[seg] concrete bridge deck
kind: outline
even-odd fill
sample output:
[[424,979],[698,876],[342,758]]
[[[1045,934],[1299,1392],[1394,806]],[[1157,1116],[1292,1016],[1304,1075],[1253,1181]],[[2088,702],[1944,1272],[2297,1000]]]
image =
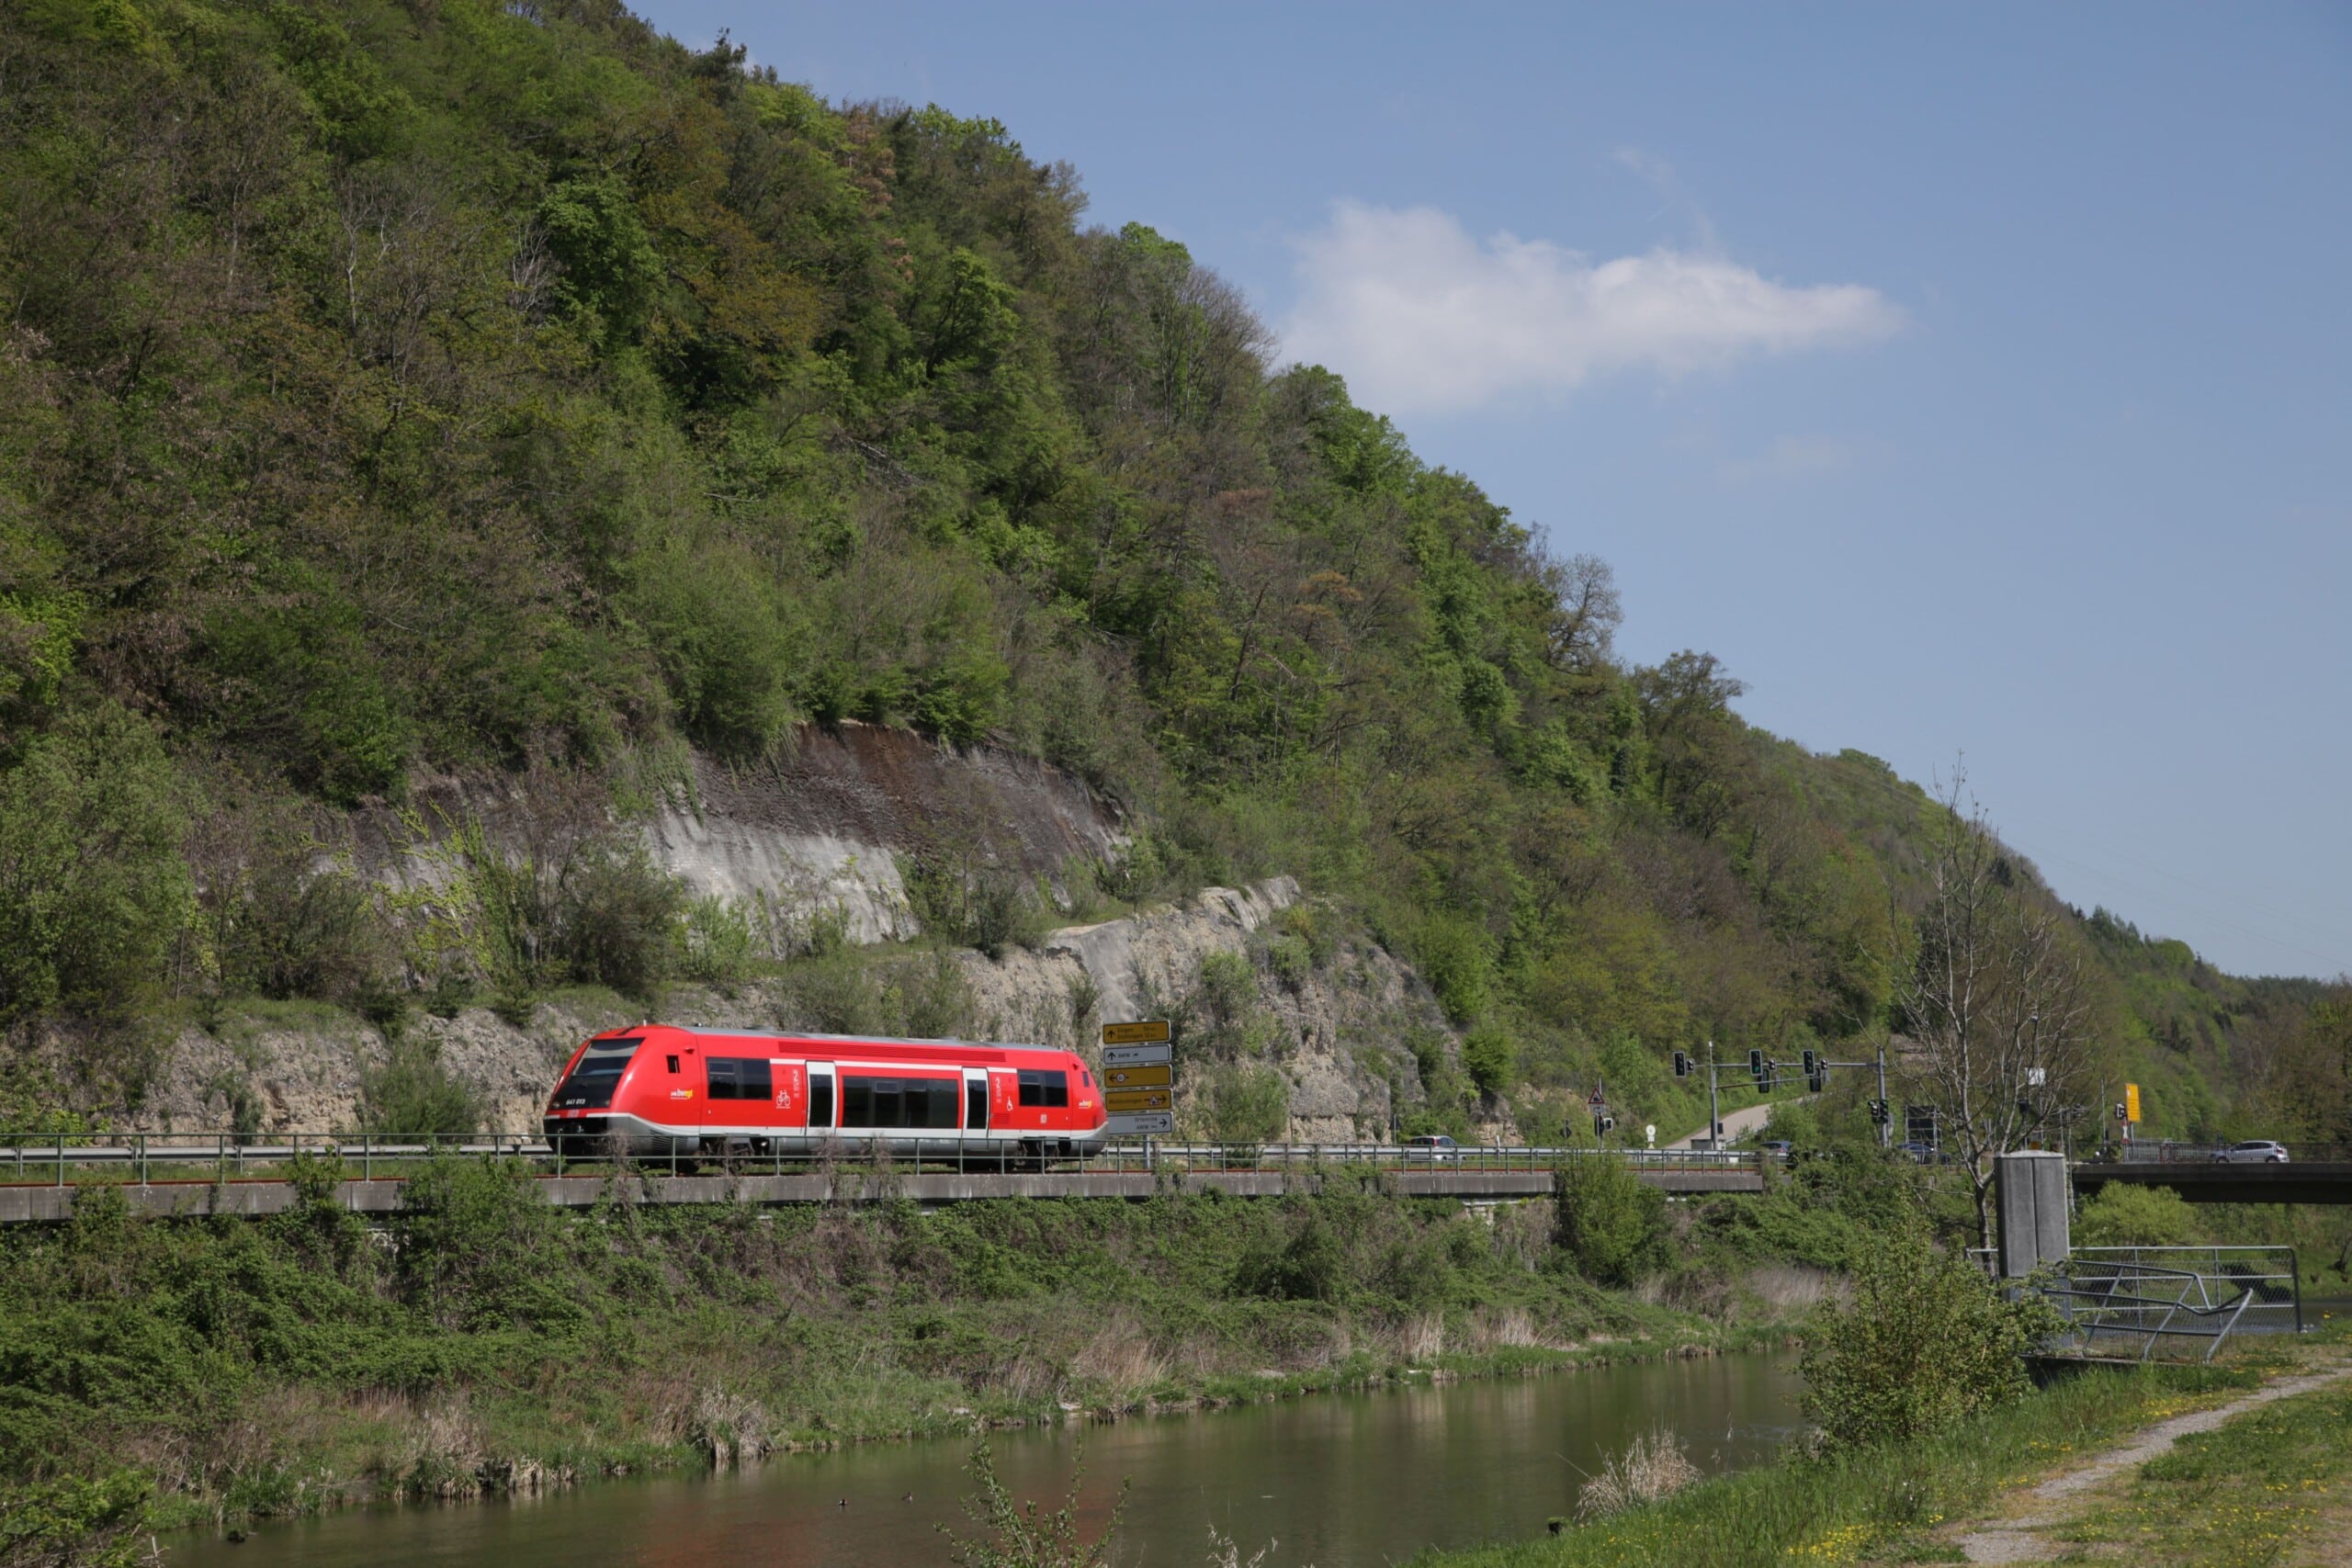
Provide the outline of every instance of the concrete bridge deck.
[[[1394,1195],[1488,1202],[1550,1196],[1554,1182],[1549,1169],[1390,1168],[1337,1165],[1262,1169],[905,1174],[854,1170],[780,1175],[536,1176],[532,1183],[550,1205],[583,1209],[606,1200],[661,1204],[738,1202],[762,1205],[910,1201],[927,1206],[1011,1198],[1112,1198],[1139,1201],[1162,1193],[1216,1190],[1235,1197],[1271,1197],[1364,1186]],[[298,1191],[290,1182],[257,1179],[107,1183],[125,1194],[135,1213],[160,1217],[266,1216],[293,1208]],[[1644,1183],[1675,1194],[1761,1190],[1761,1178],[1753,1166],[1690,1167],[1661,1165],[1635,1169]],[[0,1185],[0,1224],[53,1222],[71,1217],[75,1194],[92,1184]],[[336,1190],[344,1207],[362,1213],[389,1214],[400,1211],[405,1181],[396,1178],[343,1180]]]

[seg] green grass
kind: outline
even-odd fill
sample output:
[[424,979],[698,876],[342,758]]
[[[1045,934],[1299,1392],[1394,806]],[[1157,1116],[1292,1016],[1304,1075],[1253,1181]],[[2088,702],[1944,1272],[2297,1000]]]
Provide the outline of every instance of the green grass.
[[2311,1551],[2334,1552],[2352,1542],[2352,1387],[2339,1384],[2249,1411],[2211,1432],[2186,1435],[2170,1452],[2143,1466],[2121,1500],[2094,1509],[2057,1534],[2075,1546],[2115,1544],[2137,1561],[2201,1568],[2256,1568],[2260,1565],[2326,1559]]

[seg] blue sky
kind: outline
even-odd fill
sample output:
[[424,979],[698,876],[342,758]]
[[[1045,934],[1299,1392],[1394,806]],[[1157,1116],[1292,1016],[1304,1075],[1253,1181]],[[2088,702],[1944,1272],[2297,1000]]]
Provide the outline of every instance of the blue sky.
[[1292,352],[1332,365],[1430,460],[1465,470],[1562,551],[1608,558],[1625,595],[1622,653],[1650,662],[1682,646],[1711,649],[1747,683],[1747,717],[1821,751],[1857,746],[1923,782],[1964,756],[1971,791],[2068,899],[2107,906],[2240,972],[2337,975],[2352,957],[2352,6],[1194,6],[865,3],[833,6],[659,0],[645,14],[691,44],[727,29],[761,62],[834,99],[895,98],[1001,118],[1032,155],[1078,166],[1097,223],[1150,222],[1243,289]]

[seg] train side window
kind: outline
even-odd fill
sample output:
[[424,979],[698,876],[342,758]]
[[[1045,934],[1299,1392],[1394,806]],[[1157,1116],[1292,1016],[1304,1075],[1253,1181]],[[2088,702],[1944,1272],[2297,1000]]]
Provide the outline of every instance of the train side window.
[[952,1129],[956,1125],[956,1085],[954,1079],[930,1079],[927,1085],[928,1114],[922,1125],[934,1128]]
[[833,1124],[833,1078],[831,1072],[810,1074],[809,1084],[808,1125],[813,1128],[831,1128]]
[[1069,1103],[1069,1076],[1065,1070],[1049,1070],[1039,1075],[1043,1080],[1044,1105],[1048,1108],[1066,1108]]
[[873,1079],[851,1077],[843,1078],[842,1124],[843,1128],[873,1126]]
[[680,1056],[673,1054],[666,1056],[668,1073],[675,1075],[680,1072]]
[[763,1059],[739,1059],[736,1064],[740,1099],[765,1102],[771,1099],[774,1086],[770,1061]]
[[1019,1069],[1018,1074],[1018,1104],[1025,1108],[1046,1105],[1044,1082],[1046,1074],[1033,1069]]
[[714,1057],[707,1059],[707,1077],[709,1100],[736,1100],[738,1091],[735,1075],[736,1063],[729,1059]]

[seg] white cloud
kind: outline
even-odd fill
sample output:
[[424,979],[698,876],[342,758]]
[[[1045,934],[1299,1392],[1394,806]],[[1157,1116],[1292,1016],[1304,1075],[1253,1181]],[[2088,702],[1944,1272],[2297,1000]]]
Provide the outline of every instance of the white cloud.
[[1558,245],[1501,233],[1481,243],[1451,215],[1428,207],[1398,210],[1341,201],[1325,228],[1297,241],[1302,297],[1282,333],[1284,353],[1296,361],[1326,364],[1344,376],[1363,405],[1391,412],[1464,411],[1512,395],[1564,392],[1600,374],[1636,368],[1673,375],[1722,366],[1745,354],[1816,348],[1880,339],[1901,326],[1902,311],[1875,290],[1857,284],[1789,288],[1713,254],[1663,250],[1599,263]]

